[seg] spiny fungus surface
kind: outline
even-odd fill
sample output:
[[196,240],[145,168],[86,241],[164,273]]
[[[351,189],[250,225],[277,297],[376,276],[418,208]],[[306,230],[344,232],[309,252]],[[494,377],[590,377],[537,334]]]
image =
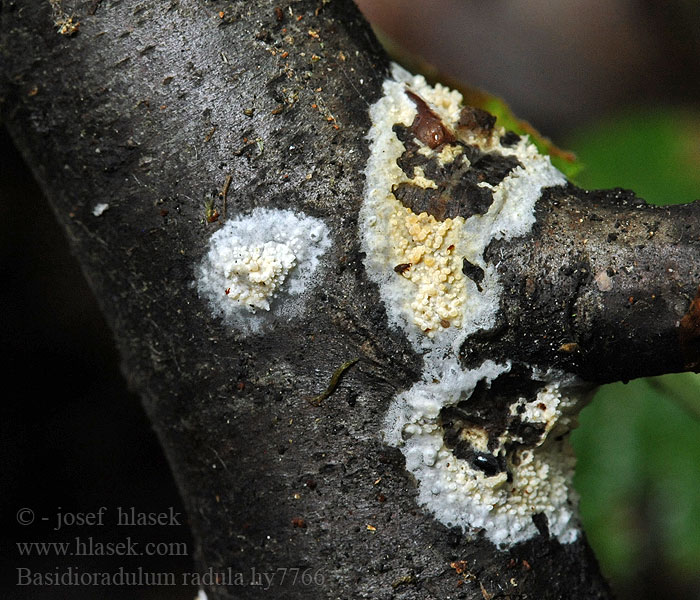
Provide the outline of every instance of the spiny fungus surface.
[[493,543],[508,546],[545,532],[569,543],[577,538],[576,499],[571,487],[574,460],[566,438],[589,388],[570,374],[552,371],[543,372],[522,363],[485,360],[479,367],[467,369],[460,363],[459,352],[471,334],[494,326],[503,291],[496,266],[484,260],[484,251],[492,240],[513,240],[529,232],[535,221],[535,205],[545,188],[567,184],[565,179],[527,138],[495,126],[495,118],[479,109],[463,106],[461,94],[438,84],[430,87],[425,80],[394,65],[391,79],[384,82],[383,97],[371,107],[370,150],[360,228],[367,272],[378,286],[391,325],[403,331],[424,360],[421,380],[394,397],[385,420],[386,442],[402,448],[407,468],[418,481],[418,501],[446,526],[458,526],[471,535],[482,531]]
[[214,313],[223,315],[226,321],[243,334],[260,331],[268,322],[294,318],[303,310],[304,293],[312,284],[321,256],[330,246],[329,230],[320,219],[287,210],[257,208],[250,213],[230,220],[210,238],[207,253],[198,268],[196,285],[200,295],[208,301]]

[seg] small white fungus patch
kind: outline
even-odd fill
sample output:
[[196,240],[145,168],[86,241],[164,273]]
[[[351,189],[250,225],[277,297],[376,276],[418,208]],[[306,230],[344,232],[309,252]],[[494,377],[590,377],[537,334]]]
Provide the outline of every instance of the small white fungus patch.
[[223,314],[224,318],[244,333],[259,331],[271,316],[291,318],[299,314],[303,306],[303,293],[312,282],[322,253],[331,245],[328,229],[321,220],[291,211],[257,208],[247,215],[227,221],[225,225],[211,236],[207,254],[197,270],[197,287],[200,295],[208,300],[216,314]]
[[594,280],[597,286],[600,291],[605,292],[610,291],[613,287],[613,282],[612,278],[608,275],[606,271],[601,271],[595,274]]
[[98,217],[102,215],[109,207],[109,203],[98,203],[93,207],[92,212],[93,216]]
[[[403,330],[418,352],[423,352],[424,366],[421,381],[394,397],[385,419],[385,440],[390,444],[402,448],[407,468],[418,481],[418,501],[442,523],[472,533],[482,530],[494,544],[511,545],[538,535],[532,516],[546,514],[549,531],[565,544],[577,539],[576,498],[571,486],[574,459],[564,435],[572,428],[575,415],[586,394],[575,379],[562,373],[532,374],[542,384],[534,399],[515,398],[509,409],[513,420],[542,431],[541,439],[524,440],[508,430],[488,446],[488,434],[478,427],[465,427],[459,433],[472,449],[509,461],[508,470],[491,475],[460,458],[446,445],[441,410],[468,400],[479,383],[489,385],[513,366],[486,361],[475,369],[463,369],[457,354],[471,333],[494,326],[502,292],[496,265],[485,262],[484,251],[491,241],[527,235],[535,221],[535,205],[544,188],[567,183],[565,179],[525,136],[510,146],[501,145],[504,128],[463,133],[461,140],[483,152],[514,157],[520,163],[497,185],[479,183],[491,191],[494,199],[485,213],[439,220],[427,213],[415,214],[393,194],[399,185],[406,183],[425,190],[438,187],[420,167],[409,178],[398,163],[407,148],[394,131],[396,125],[410,128],[418,111],[416,103],[407,95],[407,89],[421,97],[451,132],[456,130],[462,107],[462,95],[439,84],[430,87],[422,76],[413,76],[394,64],[391,79],[384,82],[382,98],[371,107],[370,156],[366,169],[366,192],[359,220],[367,273],[377,284],[391,324]],[[415,138],[419,153],[443,166],[458,161],[470,164],[460,145],[447,143],[432,149]],[[483,278],[478,284],[463,273],[463,259],[483,270]]]

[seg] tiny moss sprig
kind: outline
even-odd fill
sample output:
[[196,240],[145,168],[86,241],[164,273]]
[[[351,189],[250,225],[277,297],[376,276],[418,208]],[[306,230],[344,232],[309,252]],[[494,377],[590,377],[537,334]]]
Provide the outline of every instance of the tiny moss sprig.
[[341,364],[334,372],[332,375],[328,385],[322,393],[309,399],[309,403],[315,406],[320,406],[321,403],[333,394],[342,377],[346,371],[359,361],[359,358],[355,358]]

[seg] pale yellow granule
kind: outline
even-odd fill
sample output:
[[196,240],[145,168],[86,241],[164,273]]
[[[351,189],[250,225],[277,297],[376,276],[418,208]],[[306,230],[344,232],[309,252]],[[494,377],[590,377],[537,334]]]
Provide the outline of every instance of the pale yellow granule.
[[[453,162],[458,156],[462,155],[463,151],[463,147],[459,145],[445,144],[442,150],[438,155],[438,159],[441,165],[447,165]],[[466,156],[462,159],[468,163]]]
[[425,175],[424,171],[421,167],[417,166],[414,169],[414,173],[413,178],[409,181],[413,185],[425,189],[431,188],[436,189],[438,187],[433,180],[428,179]]

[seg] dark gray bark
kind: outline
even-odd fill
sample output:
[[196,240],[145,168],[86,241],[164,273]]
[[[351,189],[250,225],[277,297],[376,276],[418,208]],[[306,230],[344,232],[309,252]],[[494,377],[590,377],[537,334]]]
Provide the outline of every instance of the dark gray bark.
[[520,360],[548,367],[555,366],[599,384],[698,368],[699,343],[696,317],[686,316],[700,281],[700,211],[697,204],[662,207],[648,205],[627,190],[585,192],[572,186],[567,189],[549,189],[538,203],[537,223],[531,234],[513,244],[494,242],[486,253],[492,262],[500,262],[506,288],[498,332],[485,332],[470,339],[469,353],[477,356],[488,351],[498,356],[517,356]]
[[[415,504],[415,484],[399,451],[381,442],[382,420],[391,397],[417,379],[422,362],[399,332],[388,328],[379,294],[364,272],[357,234],[357,217],[362,198],[369,105],[379,96],[388,61],[350,1],[246,2],[96,2],[87,3],[0,3],[1,115],[44,190],[116,335],[126,377],[143,396],[144,406],[162,442],[189,513],[200,570],[247,572],[297,567],[322,575],[322,585],[273,586],[270,590],[217,586],[207,589],[210,598],[493,598],[497,597],[608,598],[610,594],[584,538],[565,546],[545,534],[505,551],[445,528]],[[501,325],[464,354],[464,363],[504,355],[543,366],[564,367],[597,382],[697,367],[698,313],[689,310],[698,284],[698,207],[656,210],[638,207],[627,193],[592,194],[571,187],[548,196],[530,239],[492,246],[488,252],[511,257],[501,274],[514,301],[503,307]],[[294,209],[324,219],[334,241],[308,311],[262,336],[240,337],[210,311],[191,284],[210,234],[221,225],[205,220],[205,201],[212,196],[223,213],[220,191],[229,175],[227,216],[259,206]],[[633,252],[640,276],[614,273],[607,275],[620,283],[604,302],[594,279],[600,267],[626,261]],[[307,400],[323,390],[336,367],[354,357],[360,358],[331,397],[316,407]],[[81,24],[73,37],[58,33],[54,22],[69,15]],[[110,208],[98,218],[91,213],[95,203],[108,202]],[[642,210],[644,226],[626,226]],[[549,322],[547,338],[533,324]]]

